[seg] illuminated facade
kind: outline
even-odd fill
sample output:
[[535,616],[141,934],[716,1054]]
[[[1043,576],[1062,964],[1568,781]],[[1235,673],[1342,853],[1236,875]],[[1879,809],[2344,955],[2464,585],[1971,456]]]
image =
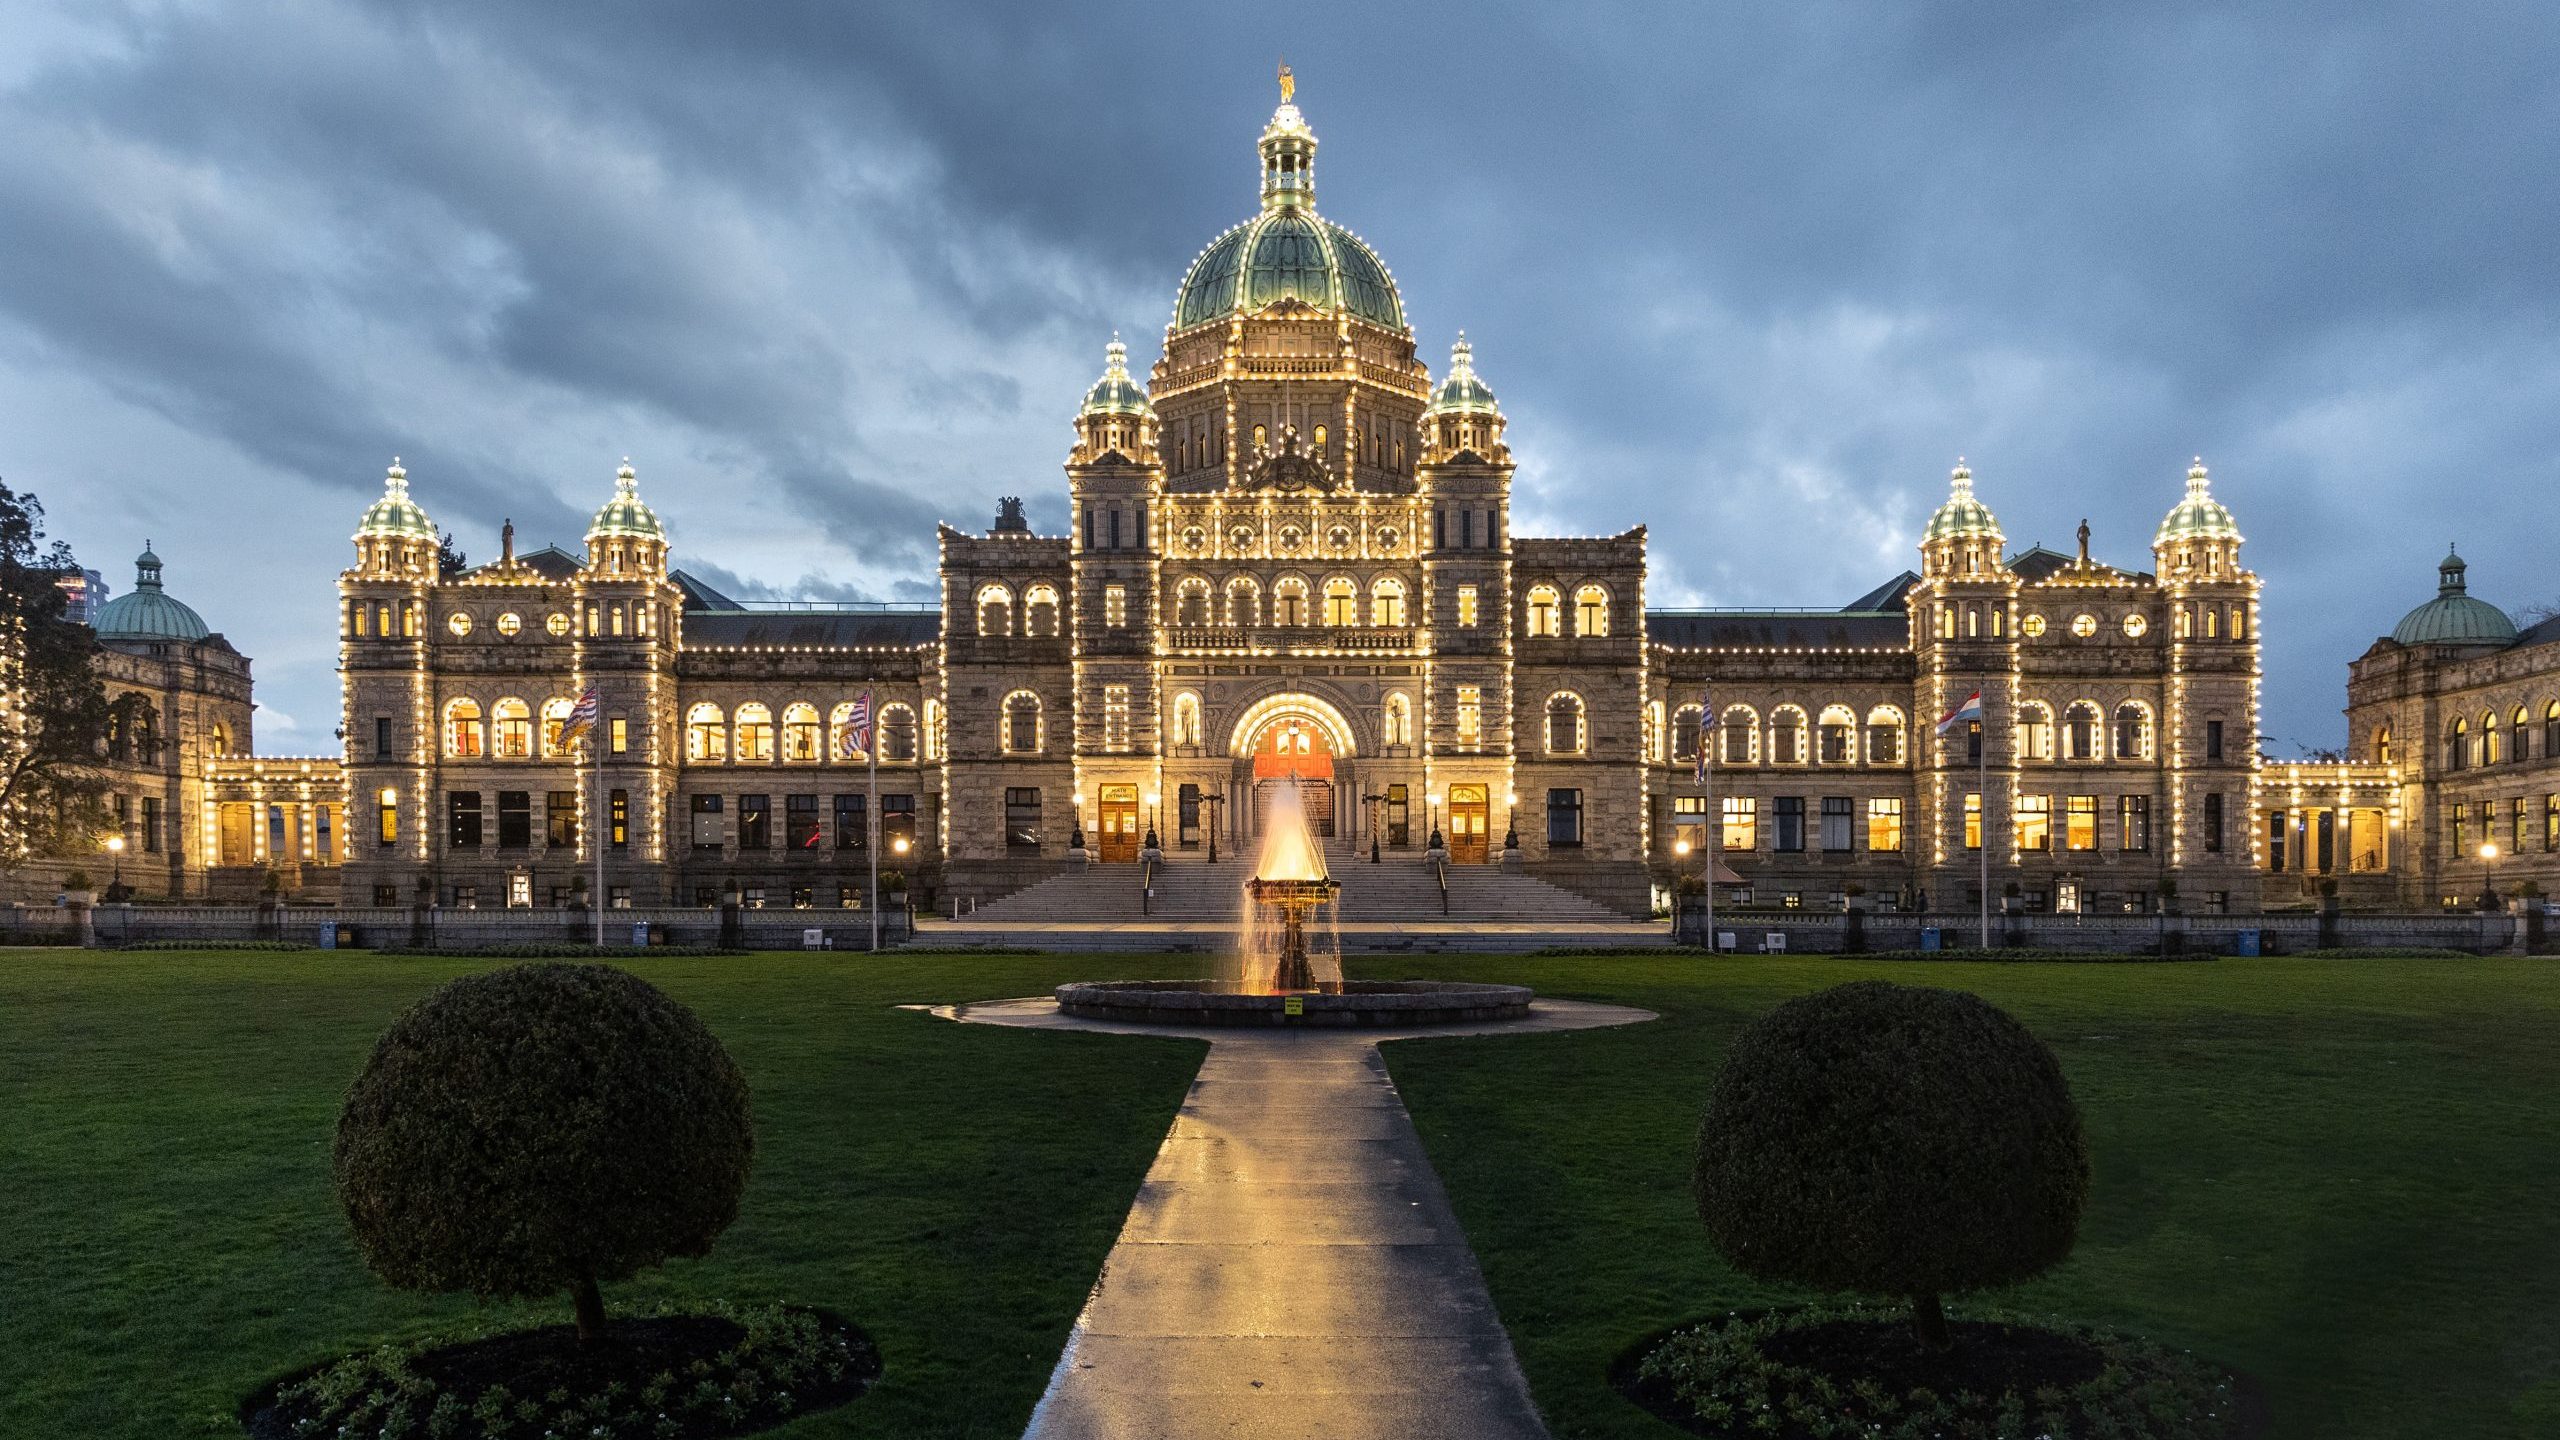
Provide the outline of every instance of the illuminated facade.
[[[1261,208],[1203,249],[1181,282],[1160,357],[1142,383],[1116,339],[1074,419],[1067,535],[1035,535],[1012,499],[985,532],[941,528],[939,610],[741,606],[667,566],[667,536],[626,465],[577,555],[552,548],[441,578],[434,530],[395,464],[341,583],[351,903],[574,904],[603,835],[608,903],[858,904],[876,817],[885,861],[951,894],[998,895],[1070,866],[1250,845],[1274,784],[1300,784],[1320,833],[1385,860],[1512,865],[1640,914],[1653,891],[1716,852],[1759,902],[1822,908],[1860,890],[1884,902],[1969,907],[1986,843],[1995,887],[2026,909],[2148,909],[2173,879],[2194,908],[2256,907],[2257,582],[2199,464],[2136,572],[2034,549],[2013,556],[1962,468],[1921,544],[1922,565],[1838,612],[1647,611],[1645,530],[1585,539],[1514,535],[1507,422],[1462,336],[1435,382],[1379,256],[1315,208],[1315,135],[1287,102],[1259,137]],[[602,699],[603,777],[557,743],[557,723],[589,684]],[[865,692],[880,713],[878,814],[842,727]],[[1979,690],[1988,724],[1939,738],[1933,720]],[[1699,744],[1714,748],[1714,813],[1693,773]]]

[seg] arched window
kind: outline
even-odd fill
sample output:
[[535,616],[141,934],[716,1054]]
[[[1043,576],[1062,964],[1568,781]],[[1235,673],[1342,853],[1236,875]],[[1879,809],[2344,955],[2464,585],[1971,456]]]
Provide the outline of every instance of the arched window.
[[1321,457],[1326,453],[1330,429],[1325,425],[1320,424],[1315,426],[1312,435],[1312,447],[1315,454]]
[[1585,749],[1584,705],[1580,697],[1570,692],[1559,692],[1550,696],[1546,705],[1546,751],[1551,755],[1581,755]]
[[2204,631],[2204,639],[2219,639],[2219,620],[2220,612],[2217,607],[2207,606],[2203,609]]
[[1175,697],[1173,712],[1173,742],[1176,746],[1197,747],[1202,743],[1202,715],[1200,698],[1196,693],[1184,692]]
[[2446,736],[2444,764],[2447,770],[2456,770],[2464,768],[2468,762],[2470,751],[2470,734],[2467,722],[2456,718]]
[[1059,592],[1049,584],[1037,584],[1026,590],[1024,601],[1026,630],[1029,635],[1042,638],[1053,638],[1059,634]]
[[724,714],[719,706],[707,703],[698,703],[688,710],[686,729],[686,757],[689,762],[723,763],[728,757],[728,733]]
[[1263,424],[1256,424],[1252,430],[1252,442],[1257,452],[1268,447],[1268,427]]
[[1703,712],[1702,706],[1686,705],[1674,712],[1670,720],[1670,759],[1677,764],[1694,764],[1701,735]]
[[1576,635],[1588,638],[1605,637],[1609,632],[1609,609],[1607,591],[1597,583],[1581,585],[1575,592]]
[[445,727],[445,753],[449,758],[469,759],[482,757],[486,751],[482,710],[477,702],[467,698],[458,698],[449,702],[444,713]]
[[882,761],[890,763],[912,763],[916,760],[918,739],[915,711],[903,704],[892,704],[881,709],[879,720],[879,742]]
[[1289,627],[1305,626],[1309,621],[1307,581],[1293,575],[1281,578],[1274,586],[1272,623],[1276,626]]
[[2180,606],[2174,612],[2173,619],[2174,637],[2181,640],[2190,638],[2192,625],[2190,612],[2186,607]]
[[774,727],[770,709],[763,704],[751,702],[738,707],[735,716],[735,757],[742,762],[770,762],[774,757]]
[[1381,577],[1372,584],[1371,623],[1375,626],[1385,628],[1402,627],[1406,622],[1406,593],[1402,581],[1392,577]]
[[566,697],[552,697],[544,702],[541,712],[541,730],[543,754],[548,757],[559,757],[571,748],[562,739],[566,724],[575,707],[573,701]]
[[1873,707],[1866,719],[1866,758],[1868,765],[1897,766],[1903,763],[1906,718],[1898,708],[1887,705]]
[[495,741],[495,756],[502,759],[527,759],[532,757],[533,732],[531,707],[520,698],[508,697],[495,701],[491,711]]
[[[2528,711],[2521,703],[2514,708],[2511,718],[2511,732],[2510,763],[2523,763],[2530,759],[2530,732]],[[2546,746],[2546,759],[2551,756]]]
[[1801,709],[1792,705],[1782,705],[1773,710],[1770,725],[1770,762],[1779,765],[1798,765],[1805,763],[1805,715]]
[[2064,755],[2067,760],[2092,760],[2098,758],[2100,712],[2094,703],[2084,700],[2072,704],[2065,712],[2063,727]]
[[2153,735],[2152,717],[2149,708],[2140,702],[2128,701],[2117,706],[2113,723],[2113,757],[2120,760],[2147,760],[2152,757]]
[[2547,759],[2560,759],[2560,700],[2546,702],[2543,723],[2543,753]]
[[2376,728],[2373,738],[2373,758],[2377,763],[2390,764],[2393,760],[2393,734],[2391,725],[2386,724]]
[[1561,634],[1560,593],[1554,585],[1539,584],[1531,587],[1527,595],[1527,617],[1528,635],[1535,637],[1555,637]]
[[1720,711],[1718,724],[1723,734],[1718,761],[1729,766],[1747,766],[1757,764],[1759,759],[1759,725],[1757,713],[1750,706],[1730,705]]
[[1820,717],[1818,729],[1818,762],[1825,765],[1850,765],[1856,762],[1856,731],[1857,719],[1854,711],[1845,705],[1833,704],[1825,708]]
[[1009,588],[1000,584],[989,584],[981,587],[976,598],[977,625],[979,634],[985,636],[1005,636],[1011,634],[1011,618],[1012,596]]
[[1042,716],[1039,698],[1030,690],[1015,690],[1003,701],[1001,747],[1006,754],[1031,755],[1040,753],[1042,746]]
[[1346,627],[1357,625],[1357,584],[1347,577],[1337,576],[1326,580],[1324,588],[1324,624],[1330,627]]
[[[212,755],[219,757],[230,754],[230,736],[226,725],[217,722],[212,728],[210,743]],[[2560,706],[2555,706],[2555,714],[2560,714]]]
[[800,763],[816,762],[822,758],[821,727],[818,712],[812,704],[796,701],[785,708],[782,726],[782,756],[785,761]]
[[1385,744],[1390,747],[1410,746],[1412,740],[1411,703],[1409,697],[1402,693],[1393,693],[1388,696],[1383,710],[1382,727]]
[[2481,718],[2480,742],[2477,755],[2477,763],[2483,766],[2490,766],[2499,763],[2503,756],[2502,741],[2498,717],[2494,711],[2485,712]]
[[1182,579],[1177,586],[1175,614],[1176,624],[1188,626],[1205,626],[1211,623],[1209,582],[1203,577],[1190,576]]
[[2028,701],[2020,704],[2016,713],[2018,753],[2021,759],[2047,761],[2055,758],[2055,733],[2053,711],[2042,701]]
[[829,714],[827,758],[838,761],[846,761],[867,759],[868,747],[851,729],[855,706],[850,701],[834,705]]
[[1259,624],[1259,585],[1252,577],[1239,575],[1228,580],[1225,591],[1225,623],[1230,626],[1247,627]]

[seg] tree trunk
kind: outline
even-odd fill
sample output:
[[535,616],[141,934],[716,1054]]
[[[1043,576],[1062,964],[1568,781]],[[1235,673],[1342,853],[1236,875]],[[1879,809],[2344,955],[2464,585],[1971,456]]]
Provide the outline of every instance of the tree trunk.
[[591,1276],[582,1276],[572,1288],[578,1337],[581,1344],[591,1343],[599,1337],[605,1325],[605,1314],[597,1284]]
[[1954,1347],[1938,1293],[1930,1292],[1912,1296],[1912,1326],[1916,1338],[1923,1349],[1933,1353],[1945,1353]]

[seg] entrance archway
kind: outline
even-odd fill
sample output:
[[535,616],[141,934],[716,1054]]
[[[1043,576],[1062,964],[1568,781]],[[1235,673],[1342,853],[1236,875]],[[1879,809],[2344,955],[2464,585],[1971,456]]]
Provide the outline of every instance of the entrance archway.
[[1281,784],[1297,785],[1310,826],[1320,839],[1336,834],[1336,762],[1353,755],[1352,732],[1339,711],[1325,701],[1301,693],[1270,696],[1248,709],[1239,720],[1231,737],[1230,754],[1250,762],[1253,787],[1253,833],[1261,834],[1271,796]]

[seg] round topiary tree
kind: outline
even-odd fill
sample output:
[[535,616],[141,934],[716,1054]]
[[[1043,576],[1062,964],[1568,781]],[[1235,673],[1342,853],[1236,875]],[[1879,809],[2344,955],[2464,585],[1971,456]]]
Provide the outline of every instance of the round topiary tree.
[[602,965],[535,964],[461,978],[424,997],[386,1030],[344,1102],[334,1149],[335,1186],[365,1261],[384,1281],[403,1288],[497,1296],[573,1295],[580,1339],[593,1339],[605,1323],[598,1283],[619,1280],[676,1256],[702,1256],[737,1215],[754,1148],[747,1085],[724,1048],[694,1014],[633,974]]
[[1939,1297],[2023,1281],[2063,1260],[2074,1243],[2090,1177],[2078,1113],[2054,1055],[2014,1018],[1972,994],[1862,980],[1785,1003],[1739,1033],[1717,1080],[1700,1127],[1693,1184],[1700,1213],[1717,1247],[1736,1268],[1755,1277],[1825,1289],[1909,1297],[1915,1334],[1931,1350],[1952,1344]]

